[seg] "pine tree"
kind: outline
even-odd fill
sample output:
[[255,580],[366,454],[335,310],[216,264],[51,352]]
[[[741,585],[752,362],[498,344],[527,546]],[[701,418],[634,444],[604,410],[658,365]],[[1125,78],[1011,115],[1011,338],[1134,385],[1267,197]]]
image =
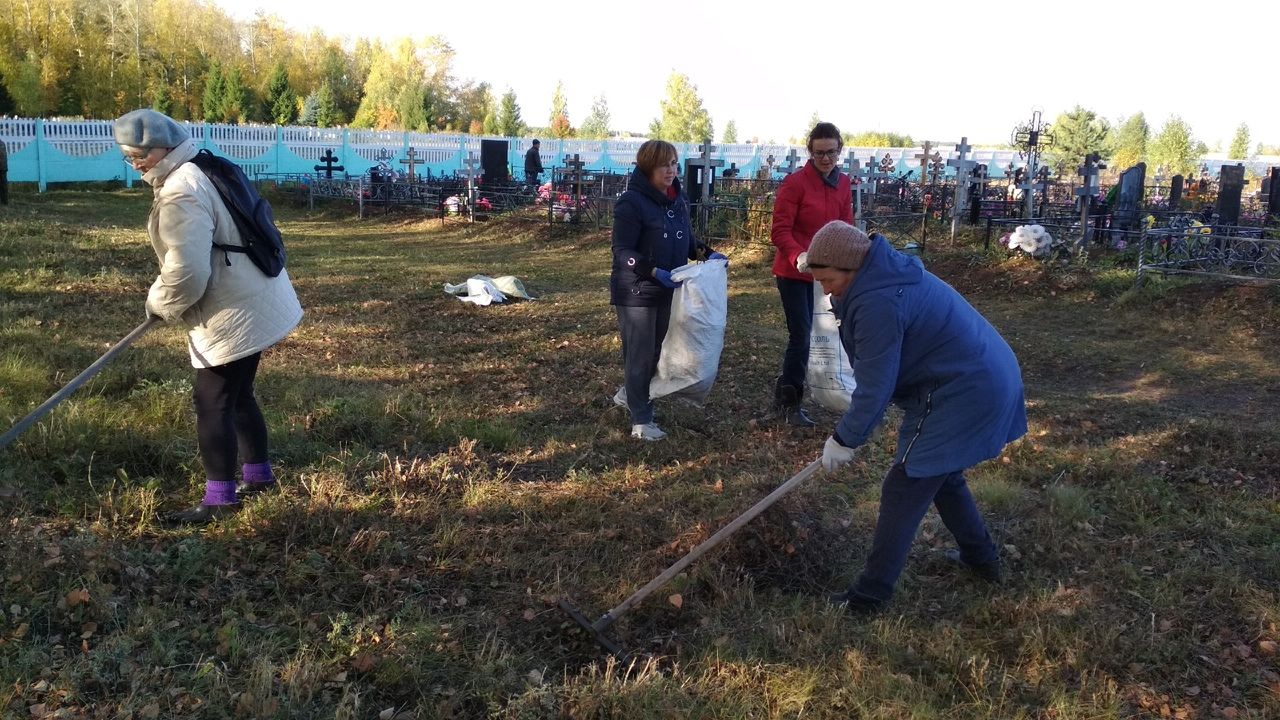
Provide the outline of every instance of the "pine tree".
[[152,109],[172,117],[173,113],[173,102],[166,83],[160,83],[155,90],[152,105]]
[[1247,124],[1242,122],[1238,127],[1231,143],[1229,151],[1229,159],[1242,160],[1247,158],[1249,151],[1250,132]]
[[336,95],[327,79],[316,92],[315,125],[321,128],[332,127],[343,121],[341,110],[338,105]]
[[1147,155],[1147,149],[1150,133],[1150,129],[1143,114],[1139,112],[1124,121],[1116,133],[1112,161],[1115,168],[1123,170],[1143,161]]
[[1190,127],[1178,115],[1173,115],[1166,122],[1159,133],[1149,144],[1148,148],[1150,161],[1157,168],[1162,168],[1170,174],[1180,174],[1187,176],[1195,172],[1200,155],[1197,151],[1203,144],[1196,141],[1192,136]]
[[722,142],[726,144],[734,144],[738,142],[736,124],[734,120],[729,120],[724,127]]
[[1110,127],[1106,120],[1097,116],[1095,112],[1076,105],[1073,110],[1060,114],[1052,126],[1054,142],[1045,153],[1047,160],[1056,167],[1059,173],[1067,175],[1074,174],[1083,163],[1085,157],[1091,153],[1098,153],[1104,158],[1110,156],[1110,145],[1109,141]]
[[669,76],[666,86],[666,98],[660,102],[661,116],[650,124],[650,135],[655,138],[676,142],[700,142],[713,136],[713,125],[710,117],[697,93],[697,88],[685,74],[674,72]]
[[520,110],[514,90],[508,89],[501,99],[496,119],[496,126],[497,134],[508,137],[518,137],[524,134],[526,126],[521,118]]
[[240,69],[233,66],[224,76],[223,96],[221,106],[221,117],[224,122],[233,123],[239,123],[247,119],[247,110],[249,102],[248,91],[244,83]]
[[219,64],[216,60],[211,62],[204,78],[204,89],[202,103],[202,116],[206,122],[221,122],[224,96],[224,78]]
[[297,98],[290,85],[287,69],[283,62],[277,62],[274,67],[267,86],[265,101],[270,118],[274,123],[282,125],[288,124],[292,120],[296,110]]
[[579,136],[588,139],[608,139],[610,132],[609,126],[611,119],[606,97],[602,95],[594,99],[589,113],[579,129]]
[[298,115],[298,124],[305,126],[317,126],[318,102],[318,91],[313,91],[303,100],[302,107]]

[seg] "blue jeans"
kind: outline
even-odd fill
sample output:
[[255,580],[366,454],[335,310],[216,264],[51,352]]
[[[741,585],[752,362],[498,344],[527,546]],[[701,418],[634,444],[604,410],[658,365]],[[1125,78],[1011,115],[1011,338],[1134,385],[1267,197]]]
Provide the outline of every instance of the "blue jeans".
[[671,307],[669,300],[654,307],[615,306],[620,332],[624,365],[624,382],[632,424],[647,424],[653,422],[654,410],[649,394],[651,380],[656,374],[661,347],[669,326]]
[[814,291],[812,282],[775,277],[781,298],[783,310],[788,330],[788,343],[784,354],[779,385],[796,387],[798,391],[804,389],[810,345],[810,337],[814,307]]
[[955,538],[959,547],[961,561],[976,566],[998,560],[998,553],[967,486],[963,470],[931,477],[917,478],[908,477],[902,464],[895,464],[886,475],[883,482],[878,518],[871,551],[862,572],[852,589],[857,595],[881,602],[887,601],[892,595],[896,581],[903,569],[919,526],[930,504],[935,505],[945,525]]

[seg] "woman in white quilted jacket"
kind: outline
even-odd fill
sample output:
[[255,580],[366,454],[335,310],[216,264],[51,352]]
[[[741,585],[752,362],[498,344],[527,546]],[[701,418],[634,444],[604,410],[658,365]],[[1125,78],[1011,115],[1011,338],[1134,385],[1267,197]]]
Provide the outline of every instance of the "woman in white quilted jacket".
[[161,268],[146,300],[146,313],[187,328],[191,361],[196,370],[194,397],[198,443],[206,477],[205,495],[199,504],[170,517],[179,524],[204,524],[237,510],[244,496],[275,488],[275,479],[268,458],[267,428],[252,388],[262,352],[285,337],[300,322],[303,312],[286,271],[269,278],[244,253],[221,250],[216,245],[244,246],[233,219],[213,184],[195,164],[189,162],[198,152],[186,129],[163,113],[141,108],[116,119],[112,129],[126,159],[155,191],[148,222],[149,236]]

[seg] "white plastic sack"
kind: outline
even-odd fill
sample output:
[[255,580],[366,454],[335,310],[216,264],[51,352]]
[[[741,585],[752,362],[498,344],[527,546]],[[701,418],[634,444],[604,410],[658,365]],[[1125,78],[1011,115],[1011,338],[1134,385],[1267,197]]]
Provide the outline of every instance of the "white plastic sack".
[[810,350],[806,376],[806,382],[811,397],[828,410],[844,413],[851,403],[851,395],[856,386],[850,360],[840,340],[839,329],[829,296],[824,293],[820,283],[813,282],[814,310],[810,340]]
[[[668,396],[685,399],[699,405],[705,402],[716,379],[727,319],[727,260],[716,260],[687,264],[672,271],[672,278],[684,283],[674,291],[670,321],[659,358],[657,373],[650,385],[650,400]],[[625,408],[627,401],[625,386],[621,387],[613,399],[616,404]]]
[[514,276],[503,276],[495,278],[476,274],[462,284],[444,284],[445,292],[459,297],[460,300],[485,307],[493,302],[505,302],[507,295],[533,301],[535,298],[527,293],[521,281]]
[[672,279],[683,283],[674,293],[669,327],[663,343],[656,376],[651,383],[650,392],[651,399],[667,396],[679,397],[701,405],[708,397],[717,375],[727,319],[727,261],[718,259],[684,265],[672,271]]

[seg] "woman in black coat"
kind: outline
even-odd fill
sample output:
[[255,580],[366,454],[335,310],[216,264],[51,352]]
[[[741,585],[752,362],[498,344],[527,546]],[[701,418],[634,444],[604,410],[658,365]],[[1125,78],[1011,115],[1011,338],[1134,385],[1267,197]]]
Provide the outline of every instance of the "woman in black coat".
[[[635,168],[628,187],[615,204],[612,237],[613,262],[610,283],[611,302],[618,317],[624,363],[626,404],[631,416],[631,436],[646,441],[660,440],[666,435],[654,422],[654,408],[649,396],[650,382],[656,373],[659,354],[668,327],[673,293],[679,282],[671,280],[671,271],[702,255],[707,259],[726,259],[693,237],[687,198],[681,190],[678,178],[679,159],[675,146],[660,139],[644,142],[637,152]],[[621,393],[614,399],[621,404]]]

